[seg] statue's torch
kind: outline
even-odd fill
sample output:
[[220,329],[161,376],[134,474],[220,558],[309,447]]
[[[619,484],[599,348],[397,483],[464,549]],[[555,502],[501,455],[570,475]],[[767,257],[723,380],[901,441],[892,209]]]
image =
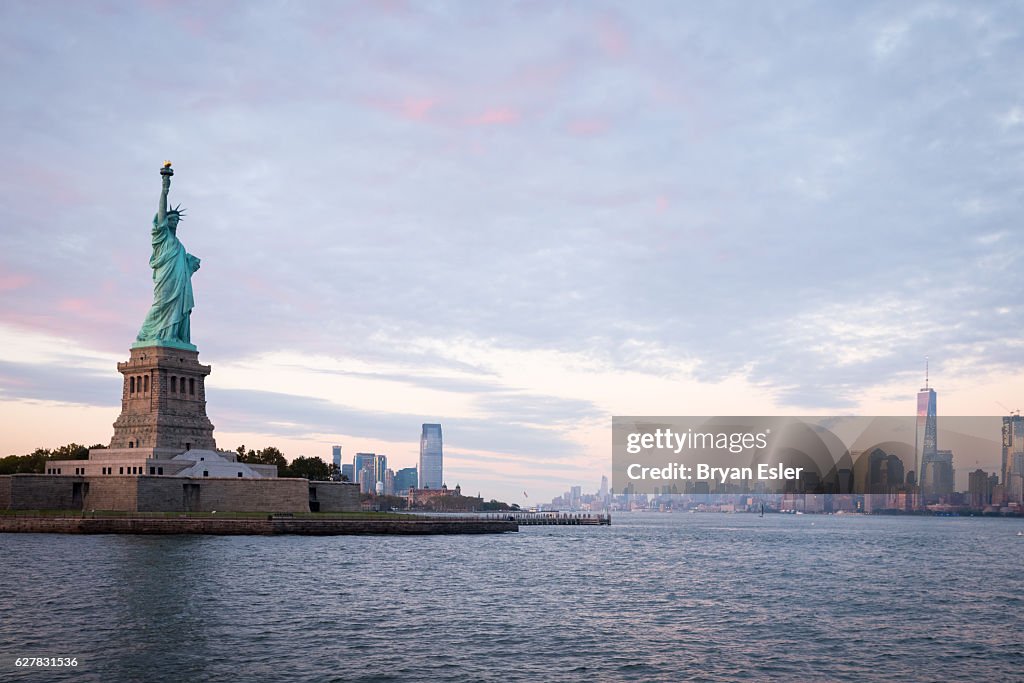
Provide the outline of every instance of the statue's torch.
[[164,161],[163,165],[160,171],[160,175],[165,177],[169,177],[174,175],[174,171],[171,167],[172,163],[171,161]]

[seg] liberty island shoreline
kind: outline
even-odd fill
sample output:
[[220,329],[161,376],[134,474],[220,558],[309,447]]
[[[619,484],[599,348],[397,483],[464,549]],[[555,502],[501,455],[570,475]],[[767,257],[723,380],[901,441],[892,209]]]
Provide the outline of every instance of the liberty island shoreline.
[[2,510],[0,514],[0,533],[116,534],[153,535],[188,534],[211,535],[301,535],[305,536],[483,534],[517,532],[521,526],[611,526],[611,514],[532,512],[383,512],[282,514],[242,513],[119,513],[115,511],[74,511]]
[[233,518],[229,515],[197,517],[160,517],[141,515],[122,516],[88,515],[49,516],[25,514],[21,515],[0,515],[0,533],[98,534],[161,535],[246,535],[259,536],[292,535],[315,536],[362,535],[498,534],[518,531],[518,524],[512,519],[467,519],[411,518],[405,515],[354,516],[339,518],[303,516],[297,517],[270,515],[260,518]]

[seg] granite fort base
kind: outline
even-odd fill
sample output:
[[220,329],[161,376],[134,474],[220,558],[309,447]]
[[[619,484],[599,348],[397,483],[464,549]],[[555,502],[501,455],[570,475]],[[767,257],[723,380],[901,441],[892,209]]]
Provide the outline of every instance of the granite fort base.
[[140,475],[135,476],[18,475],[0,476],[0,508],[15,510],[60,510],[146,512],[310,512],[312,507],[321,512],[344,512],[361,510],[358,485],[339,482],[313,482],[299,478],[202,478]]

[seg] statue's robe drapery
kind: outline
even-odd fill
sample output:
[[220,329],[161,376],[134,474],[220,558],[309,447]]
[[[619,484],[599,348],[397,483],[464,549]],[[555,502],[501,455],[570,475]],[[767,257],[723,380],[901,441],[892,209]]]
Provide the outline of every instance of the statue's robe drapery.
[[154,216],[152,234],[152,253],[150,264],[153,271],[154,291],[153,303],[137,337],[137,342],[167,342],[190,343],[190,314],[194,304],[191,276],[199,267],[200,260],[187,252],[181,242],[171,230],[166,218],[161,222]]

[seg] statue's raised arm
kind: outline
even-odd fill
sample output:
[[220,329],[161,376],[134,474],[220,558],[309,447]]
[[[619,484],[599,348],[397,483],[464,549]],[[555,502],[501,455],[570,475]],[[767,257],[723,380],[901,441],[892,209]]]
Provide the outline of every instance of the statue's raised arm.
[[165,161],[161,169],[160,173],[162,180],[162,188],[158,206],[157,223],[163,223],[166,217],[167,211],[167,200],[170,184],[170,180],[174,173],[170,161]]

